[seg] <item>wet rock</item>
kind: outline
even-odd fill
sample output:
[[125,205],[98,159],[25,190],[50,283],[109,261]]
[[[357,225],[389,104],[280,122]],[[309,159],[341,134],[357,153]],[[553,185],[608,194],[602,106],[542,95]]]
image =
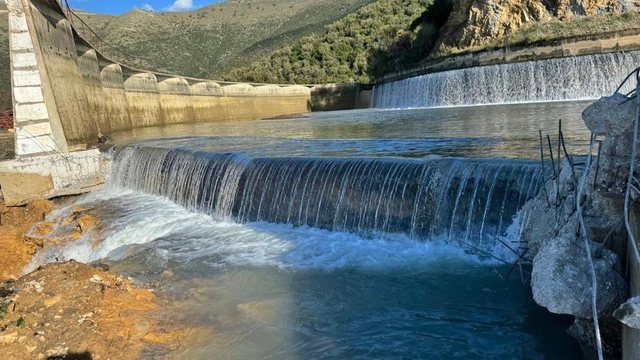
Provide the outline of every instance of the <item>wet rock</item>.
[[629,101],[624,95],[618,94],[608,97],[604,97],[592,104],[584,110],[582,116],[584,121],[587,126],[593,133],[612,137],[621,135],[630,130],[635,115],[636,105],[636,101]]
[[[615,319],[608,317],[602,317],[600,321],[599,325],[605,359],[622,359],[621,345],[622,340],[621,328]],[[584,359],[597,359],[595,329],[594,324],[592,319],[577,319],[568,330],[569,335],[576,339],[579,343],[582,349]]]
[[[533,262],[532,287],[534,299],[538,304],[547,308],[551,313],[572,315],[581,318],[592,318],[591,305],[592,281],[585,249],[582,241],[568,233],[558,237],[548,243],[536,256]],[[609,250],[603,250],[600,258],[594,257],[598,288],[597,296],[598,314],[609,314],[623,301],[626,287],[625,281],[619,274],[620,267],[617,256]],[[594,243],[592,251],[597,248]]]
[[629,300],[623,304],[615,311],[614,316],[617,320],[630,327],[636,329],[640,329],[640,297],[636,297]]
[[83,214],[85,215],[81,215],[77,220],[77,223],[79,230],[84,232],[93,227],[97,225],[97,220],[93,217],[89,215]]

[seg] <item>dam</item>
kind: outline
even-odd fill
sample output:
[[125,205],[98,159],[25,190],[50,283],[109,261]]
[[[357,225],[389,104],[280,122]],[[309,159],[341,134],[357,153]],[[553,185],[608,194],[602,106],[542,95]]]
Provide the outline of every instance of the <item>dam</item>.
[[[137,282],[154,284],[154,291],[172,302],[160,315],[190,329],[205,329],[173,350],[149,344],[144,356],[210,360],[212,354],[224,358],[479,358],[584,359],[582,350],[591,346],[568,334],[585,320],[567,312],[551,313],[534,302],[531,285],[536,248],[526,232],[530,223],[557,226],[560,211],[574,211],[568,199],[555,214],[532,215],[531,203],[547,195],[547,204],[558,200],[560,191],[548,196],[550,179],[558,180],[558,188],[573,189],[558,179],[571,179],[566,162],[582,171],[593,138],[581,115],[594,98],[612,94],[624,77],[640,63],[640,52],[626,48],[622,51],[449,69],[369,86],[354,84],[285,85],[222,82],[140,70],[108,60],[79,35],[68,10],[56,0],[9,0],[12,83],[13,87],[15,158],[0,162],[0,189],[7,205],[21,205],[34,198],[86,194],[59,202],[62,206],[44,219],[52,232],[36,239],[50,245],[38,250],[22,273],[28,274],[47,264],[74,260],[128,275]],[[59,236],[74,226],[67,221],[84,213],[100,220],[71,243],[58,242]],[[622,354],[615,340],[605,339],[614,357]],[[624,259],[603,246],[604,259]],[[555,155],[550,160],[546,142],[540,159],[542,135]],[[631,343],[637,334],[625,328]],[[589,187],[596,187],[597,173]],[[563,134],[557,133],[560,118]]]
[[[134,69],[105,58],[80,36],[74,26],[74,21],[58,0],[8,0],[11,76],[14,105],[15,151],[16,163],[5,162],[0,167],[0,187],[7,203],[22,203],[28,199],[43,196],[47,197],[88,191],[102,184],[101,176],[106,172],[96,149],[99,136],[108,137],[115,132],[144,127],[191,123],[217,122],[250,119],[262,119],[303,114],[315,109],[352,107],[363,101],[367,107],[366,96],[361,99],[357,95],[359,87],[335,85],[310,86],[234,83],[198,79]],[[25,184],[22,180],[30,174],[37,175],[38,180]]]

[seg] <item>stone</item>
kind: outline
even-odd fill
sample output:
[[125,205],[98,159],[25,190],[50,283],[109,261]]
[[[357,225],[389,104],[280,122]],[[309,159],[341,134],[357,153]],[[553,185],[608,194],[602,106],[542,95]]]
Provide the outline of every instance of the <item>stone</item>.
[[77,220],[78,229],[84,232],[93,227],[97,224],[97,220],[93,217],[89,215],[83,214]]
[[584,121],[587,126],[593,133],[610,137],[622,135],[630,129],[636,114],[637,101],[629,101],[626,96],[619,94],[615,94],[608,97],[604,97],[587,107],[583,112],[582,116]]
[[62,296],[61,295],[58,295],[51,297],[44,300],[44,304],[47,308],[55,305],[61,301],[62,300]]
[[636,297],[631,299],[630,299],[625,303],[620,306],[613,314],[616,319],[622,323],[632,328],[636,329],[640,329],[640,297]]
[[10,333],[12,334],[0,335],[0,344],[4,345],[8,345],[12,344],[18,340],[18,334],[16,333]]
[[[547,308],[551,312],[557,314],[565,314],[587,319],[592,318],[591,301],[592,295],[592,281],[585,249],[582,240],[578,240],[574,233],[564,233],[546,244],[534,258],[532,278],[531,282],[534,300],[540,305]],[[603,250],[600,258],[593,257],[597,278],[598,291],[597,296],[598,314],[609,314],[623,301],[623,297],[626,292],[626,282],[619,273],[620,265],[617,256],[611,251]],[[592,244],[592,251],[597,249],[596,244]]]
[[44,176],[39,174],[29,173],[6,173],[0,172],[0,184],[3,190],[3,195],[7,206],[17,206],[22,205],[30,200],[42,197],[54,189],[53,180],[51,176]]

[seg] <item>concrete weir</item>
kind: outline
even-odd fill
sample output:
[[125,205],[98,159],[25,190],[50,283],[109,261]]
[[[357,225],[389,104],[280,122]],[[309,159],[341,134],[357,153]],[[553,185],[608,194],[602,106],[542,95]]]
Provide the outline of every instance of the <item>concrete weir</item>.
[[[191,78],[134,69],[107,59],[76,33],[72,19],[58,0],[8,0],[11,68],[15,134],[15,160],[0,162],[0,189],[7,204],[19,205],[35,197],[49,197],[87,191],[100,185],[105,169],[101,154],[96,149],[98,136],[140,127],[187,123],[270,118],[305,113],[313,110],[331,110],[332,106],[317,106],[320,91],[314,86],[231,83]],[[350,92],[351,100],[332,108],[352,108],[363,101],[357,100],[359,91],[357,87],[340,87]]]

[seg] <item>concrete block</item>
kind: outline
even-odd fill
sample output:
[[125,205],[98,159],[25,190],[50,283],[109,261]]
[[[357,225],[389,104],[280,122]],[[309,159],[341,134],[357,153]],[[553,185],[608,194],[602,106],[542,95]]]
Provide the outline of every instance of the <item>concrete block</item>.
[[13,85],[18,87],[27,86],[39,86],[42,84],[41,79],[40,72],[37,70],[13,70]]
[[6,173],[0,172],[0,187],[1,185],[5,204],[9,206],[17,206],[26,204],[28,201],[42,197],[52,191],[54,188],[53,180],[51,175],[42,175],[35,173]]
[[18,103],[39,103],[44,101],[43,93],[41,87],[37,86],[30,87],[14,87],[13,90],[14,100]]
[[22,1],[12,1],[10,2],[7,0],[4,2],[7,4],[9,11],[14,12],[23,13],[23,11],[24,7],[23,6]]
[[24,13],[12,13],[9,17],[10,31],[13,32],[26,32],[28,31],[28,27],[26,19]]
[[26,157],[16,160],[0,162],[0,186],[10,202],[11,206],[23,204],[34,198],[49,198],[58,196],[78,194],[96,190],[103,185],[109,166],[108,158],[96,150],[69,153],[64,155],[52,154]]
[[16,128],[18,139],[34,137],[45,136],[51,136],[52,132],[51,126],[49,122],[42,122],[44,123],[39,123],[26,125],[22,126],[18,125],[17,130]]
[[37,62],[35,53],[12,53],[12,60],[13,68],[24,68],[35,67],[37,66]]
[[49,119],[48,111],[44,103],[39,103],[35,104],[16,104],[15,109],[15,116],[16,122],[26,121],[45,120]]
[[28,137],[22,136],[18,136],[17,139],[16,149],[15,151],[17,156],[22,156],[48,152],[57,151],[58,149],[56,144],[50,136]]
[[11,48],[13,51],[17,51],[32,50],[34,47],[32,42],[31,35],[27,32],[22,33],[11,33]]

